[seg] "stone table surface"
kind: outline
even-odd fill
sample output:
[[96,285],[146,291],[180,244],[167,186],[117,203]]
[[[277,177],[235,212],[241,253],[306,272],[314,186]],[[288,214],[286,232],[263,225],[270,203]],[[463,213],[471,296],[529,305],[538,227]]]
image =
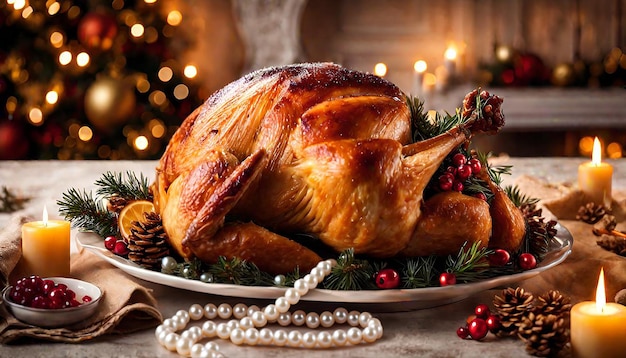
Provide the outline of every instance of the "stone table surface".
[[[219,341],[222,352],[229,357],[281,357],[286,356],[325,357],[481,357],[526,357],[523,342],[515,339],[496,339],[492,337],[482,341],[461,340],[456,335],[456,330],[464,321],[478,303],[490,303],[500,287],[474,294],[457,302],[424,309],[394,312],[407,306],[396,304],[369,307],[374,316],[380,319],[384,328],[384,337],[375,343],[337,349],[311,350],[288,348],[238,346],[223,341]],[[150,179],[154,178],[155,161],[0,161],[0,184],[32,198],[20,213],[39,217],[45,204],[52,216],[59,216],[56,202],[68,188],[95,190],[94,182],[106,171],[121,172],[128,170],[144,173]],[[47,343],[0,345],[0,357],[177,357],[157,344],[153,328],[124,336],[110,335],[79,344]],[[513,174],[505,177],[505,184],[512,182],[521,174],[531,175],[552,182],[576,182],[577,166],[585,160],[581,158],[497,158],[498,164],[513,164]],[[217,304],[224,302],[264,305],[264,301],[226,297],[188,291],[152,283],[133,278],[152,290],[164,317],[171,317],[178,309],[186,309],[193,303],[205,304],[211,302]],[[626,160],[608,161],[615,167],[613,185],[616,190],[626,190]],[[319,312],[341,306],[352,308],[349,304],[327,303],[306,303],[305,307]],[[5,224],[9,218],[9,214],[0,214],[0,226]]]

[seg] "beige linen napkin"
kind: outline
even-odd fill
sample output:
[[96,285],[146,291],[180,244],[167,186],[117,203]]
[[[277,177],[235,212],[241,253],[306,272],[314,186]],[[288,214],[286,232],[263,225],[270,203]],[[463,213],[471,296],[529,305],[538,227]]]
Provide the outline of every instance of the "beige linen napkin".
[[[7,311],[4,305],[0,305],[0,343],[6,343],[25,337],[50,341],[77,342],[91,339],[106,334],[122,334],[157,326],[162,321],[162,317],[156,306],[156,301],[149,290],[141,286],[127,277],[124,273],[84,249],[77,255],[72,257],[71,268],[71,276],[94,284],[103,291],[103,296],[96,313],[87,320],[68,327],[56,328],[43,328],[29,325],[18,320]],[[22,217],[14,217],[0,233],[0,281],[3,287],[9,282],[13,282],[22,276],[19,260],[21,255],[21,224],[26,220]]]
[[[554,218],[572,234],[574,241],[571,255],[562,263],[520,284],[520,286],[536,294],[540,294],[552,290],[557,290],[569,297],[575,302],[586,300],[595,300],[595,295],[600,269],[604,267],[607,300],[612,301],[617,291],[626,288],[626,258],[606,250],[596,244],[597,237],[592,232],[593,226],[575,219],[576,214],[581,205],[587,204],[587,200],[581,192],[572,185],[548,183],[533,177],[521,176],[515,183],[521,191],[531,197],[540,198],[540,206],[544,211],[544,216]],[[623,221],[626,204],[625,193],[613,193],[614,200],[612,206],[613,213],[620,222],[617,229],[626,225]]]

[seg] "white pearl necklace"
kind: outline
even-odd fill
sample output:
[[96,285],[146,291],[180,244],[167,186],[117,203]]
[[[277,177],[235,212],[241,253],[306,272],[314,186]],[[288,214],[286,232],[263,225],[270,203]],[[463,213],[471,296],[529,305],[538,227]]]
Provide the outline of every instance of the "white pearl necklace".
[[[348,311],[341,307],[332,312],[326,311],[320,314],[313,312],[309,313],[299,310],[289,312],[290,306],[298,303],[301,297],[305,295],[327,276],[336,264],[334,259],[322,261],[305,276],[295,281],[293,288],[288,288],[283,296],[276,299],[275,303],[261,309],[255,305],[249,307],[241,303],[234,306],[224,303],[217,306],[211,303],[205,305],[193,304],[188,311],[180,310],[172,317],[164,320],[162,324],[157,327],[155,332],[158,342],[169,351],[175,351],[182,356],[193,357],[224,357],[216,343],[211,341],[203,345],[197,342],[204,338],[218,337],[238,345],[266,345],[311,348],[327,348],[364,343],[372,343],[382,337],[383,329],[381,322],[367,312]],[[297,330],[288,331],[281,329],[272,330],[264,327],[269,323],[275,323],[284,327],[291,325],[307,327],[313,329],[320,327],[329,328],[335,324],[347,324],[353,327],[346,330],[338,329],[334,331],[304,332]],[[198,321],[203,317],[207,318],[202,327],[194,326],[184,331],[179,336],[176,332],[185,328],[190,320]],[[213,322],[217,317],[225,321],[221,323]]]

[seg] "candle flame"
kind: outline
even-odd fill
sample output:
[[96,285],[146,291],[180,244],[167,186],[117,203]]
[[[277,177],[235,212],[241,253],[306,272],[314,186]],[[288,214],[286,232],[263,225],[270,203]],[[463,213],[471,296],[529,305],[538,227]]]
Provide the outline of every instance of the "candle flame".
[[42,217],[43,217],[42,221],[43,221],[44,226],[47,226],[48,220],[48,214],[46,206],[44,206],[43,213]]
[[592,157],[592,164],[595,166],[599,166],[601,163],[601,153],[602,153],[600,141],[599,141],[598,137],[595,137],[593,146]]
[[427,69],[427,65],[426,61],[422,60],[419,60],[414,63],[414,68],[415,72],[420,73],[424,73]]
[[457,49],[454,47],[448,47],[445,52],[444,55],[445,58],[449,60],[455,60],[457,57]]
[[596,305],[597,311],[601,313],[604,311],[604,307],[606,306],[606,297],[604,279],[604,275],[603,268],[601,268],[600,275],[599,274],[598,284],[596,292]]
[[377,63],[374,68],[374,74],[380,77],[384,77],[385,76],[387,72],[387,68],[386,64],[382,63]]

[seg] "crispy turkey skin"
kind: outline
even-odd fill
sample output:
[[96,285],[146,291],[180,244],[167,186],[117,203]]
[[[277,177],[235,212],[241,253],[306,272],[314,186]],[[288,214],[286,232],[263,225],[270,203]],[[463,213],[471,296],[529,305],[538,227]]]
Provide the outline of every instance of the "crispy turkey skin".
[[350,70],[331,63],[311,63],[259,70],[236,81],[217,92],[187,118],[172,138],[158,165],[154,186],[155,202],[171,244],[185,258],[194,256],[213,263],[219,256],[238,257],[249,260],[267,272],[284,273],[298,266],[307,271],[321,259],[316,253],[284,236],[293,233],[311,234],[336,251],[354,248],[355,252],[378,257],[392,257],[403,251],[416,236],[416,230],[422,211],[424,189],[446,156],[476,132],[498,132],[503,123],[487,123],[476,119],[436,137],[411,144],[411,114],[404,95],[395,85],[374,75]]

